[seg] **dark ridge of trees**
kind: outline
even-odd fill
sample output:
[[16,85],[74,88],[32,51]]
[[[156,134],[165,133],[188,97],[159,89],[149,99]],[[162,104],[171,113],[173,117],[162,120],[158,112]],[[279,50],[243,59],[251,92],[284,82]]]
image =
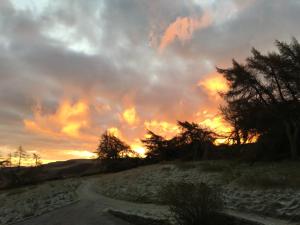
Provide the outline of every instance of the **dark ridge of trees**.
[[124,142],[114,135],[106,131],[101,136],[99,145],[96,151],[97,155],[98,155],[98,159],[117,159],[122,158],[129,155],[130,154],[134,154],[129,145],[128,145]]
[[141,140],[144,145],[148,151],[146,154],[147,158],[151,159],[164,160],[169,160],[182,157],[189,156],[194,160],[203,158],[207,158],[208,151],[213,145],[213,143],[216,137],[216,134],[208,129],[202,127],[196,123],[192,123],[185,121],[184,122],[178,121],[177,123],[181,131],[178,135],[169,140],[168,140],[161,136],[156,134],[148,129],[147,138]]
[[289,44],[284,42],[276,41],[278,51],[263,54],[254,48],[252,50],[252,56],[248,57],[245,64],[239,63],[233,59],[232,67],[225,69],[217,68],[218,72],[222,74],[228,82],[229,90],[222,95],[227,105],[220,107],[225,119],[231,124],[234,130],[230,138],[237,144],[241,144],[241,139],[245,142],[256,134],[260,136],[258,141],[264,148],[275,143],[278,147],[279,142],[288,146],[279,150],[284,154],[285,149],[288,149],[288,153],[292,159],[297,159],[299,154],[300,104],[300,45],[295,38]]

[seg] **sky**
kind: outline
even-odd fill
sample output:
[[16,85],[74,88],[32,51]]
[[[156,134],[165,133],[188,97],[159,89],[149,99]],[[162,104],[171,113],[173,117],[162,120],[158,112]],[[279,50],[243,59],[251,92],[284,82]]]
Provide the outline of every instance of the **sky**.
[[274,51],[274,40],[289,41],[293,37],[300,39],[300,0],[121,0],[0,0],[0,154],[4,156],[16,150],[20,145],[30,153],[38,152],[45,162],[77,158],[87,158],[92,157],[102,133],[108,130],[130,144],[133,149],[141,153],[144,151],[139,140],[145,136],[147,128],[169,139],[178,132],[176,120],[188,120],[221,132],[230,130],[221,117],[219,107],[222,101],[217,92],[227,90],[226,82],[215,70],[216,66],[223,68],[229,67],[232,59],[243,62],[250,53],[252,46],[264,52]]

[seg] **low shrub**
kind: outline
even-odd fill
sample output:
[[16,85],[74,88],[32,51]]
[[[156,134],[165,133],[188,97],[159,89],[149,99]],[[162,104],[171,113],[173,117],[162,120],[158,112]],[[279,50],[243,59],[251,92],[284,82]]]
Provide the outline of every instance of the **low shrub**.
[[219,213],[223,207],[223,202],[221,196],[219,192],[209,187],[203,183],[196,184],[188,183],[169,183],[161,188],[161,191],[159,192],[159,196],[161,200],[164,204],[168,205],[173,218],[178,225],[214,225],[219,223],[220,218]]

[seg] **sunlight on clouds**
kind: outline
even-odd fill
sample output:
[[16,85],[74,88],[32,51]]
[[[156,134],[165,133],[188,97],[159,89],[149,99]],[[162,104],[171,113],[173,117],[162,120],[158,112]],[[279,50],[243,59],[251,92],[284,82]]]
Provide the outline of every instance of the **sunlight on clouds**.
[[138,141],[130,145],[132,150],[136,152],[137,154],[138,152],[139,157],[143,157],[143,158],[147,156],[145,155],[146,151],[145,147],[143,147],[141,143]]
[[88,127],[89,121],[89,106],[85,101],[81,100],[72,104],[69,100],[63,100],[54,114],[44,114],[41,107],[37,106],[34,110],[34,120],[25,119],[24,124],[26,129],[32,132],[52,137],[68,137],[82,139],[93,139],[93,137],[89,137],[81,134],[80,131],[83,128]]
[[165,31],[162,38],[161,39],[159,47],[159,51],[161,52],[169,45],[174,41],[177,39],[184,43],[186,41],[191,39],[194,32],[195,31],[200,29],[205,28],[211,25],[213,21],[211,15],[207,12],[205,12],[204,15],[199,18],[185,17],[179,17],[172,23],[171,23]]
[[[199,5],[203,10],[204,14],[200,17],[177,17],[175,21],[170,24],[165,30],[163,35],[160,41],[159,48],[158,47],[160,54],[163,50],[177,39],[184,43],[192,38],[194,32],[214,25],[220,25],[233,18],[242,10],[248,6],[250,2],[256,1],[252,0],[245,1],[241,4],[231,0],[218,2],[214,0],[193,0],[194,4]],[[150,42],[152,46],[156,46],[156,39],[154,34],[150,31]]]
[[[208,118],[204,120],[199,123],[201,126],[206,127],[210,129],[218,134],[222,136],[225,136],[229,134],[232,130],[231,126],[225,122],[222,116],[216,116],[214,117]],[[215,144],[217,144],[217,145],[225,143],[227,139],[222,137],[217,139],[216,138]]]
[[124,111],[122,115],[122,117],[129,125],[133,125],[137,123],[138,120],[137,115],[136,109],[133,107],[131,108],[129,108]]
[[221,134],[223,133],[224,134],[230,132],[231,132],[231,127],[223,120],[222,116],[214,116],[216,117],[208,118],[199,123],[203,126],[209,128]]
[[207,92],[208,90],[208,94],[215,97],[219,97],[219,93],[221,92],[225,92],[229,89],[228,88],[227,82],[224,77],[219,74],[215,73],[209,75],[208,76],[206,79],[198,81],[198,86],[203,87],[204,87]]
[[179,133],[180,131],[179,127],[175,124],[174,124],[164,121],[150,120],[152,121],[146,121],[145,120],[144,125],[147,130],[150,130],[159,135],[163,136],[168,139],[171,138]]
[[110,134],[122,139],[123,136],[120,130],[116,127],[112,127],[108,129],[107,130],[109,134],[110,132]]
[[83,150],[65,150],[65,154],[68,155],[70,155],[74,157],[88,159],[92,159],[97,157],[96,153],[94,153],[89,151]]

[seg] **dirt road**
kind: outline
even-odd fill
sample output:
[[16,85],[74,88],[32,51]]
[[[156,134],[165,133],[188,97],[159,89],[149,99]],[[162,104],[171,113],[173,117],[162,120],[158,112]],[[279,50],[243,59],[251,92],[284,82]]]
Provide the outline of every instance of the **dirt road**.
[[76,203],[56,210],[38,217],[28,219],[28,220],[16,224],[19,225],[131,225],[104,212],[103,211],[107,208],[117,206],[118,202],[111,200],[100,195],[95,192],[93,188],[93,179],[87,179],[83,181],[83,184],[78,188],[78,193],[80,200]]

